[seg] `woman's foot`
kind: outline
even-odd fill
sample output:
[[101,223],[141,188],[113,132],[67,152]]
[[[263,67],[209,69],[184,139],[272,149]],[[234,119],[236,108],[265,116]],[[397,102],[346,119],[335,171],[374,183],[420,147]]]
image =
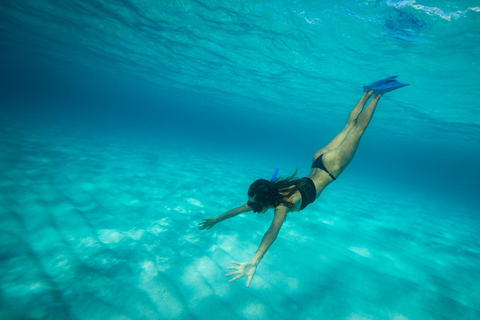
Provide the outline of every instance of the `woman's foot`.
[[365,92],[373,90],[378,87],[389,82],[393,81],[398,76],[392,76],[378,81],[376,81],[368,85],[364,86],[363,87],[363,88]]
[[365,91],[364,93],[364,97],[368,99],[374,92],[374,90],[369,90],[371,91]]
[[388,92],[404,87],[410,85],[408,84],[401,83],[395,80],[391,80],[393,81],[389,81],[377,87],[373,90],[374,95],[382,95]]

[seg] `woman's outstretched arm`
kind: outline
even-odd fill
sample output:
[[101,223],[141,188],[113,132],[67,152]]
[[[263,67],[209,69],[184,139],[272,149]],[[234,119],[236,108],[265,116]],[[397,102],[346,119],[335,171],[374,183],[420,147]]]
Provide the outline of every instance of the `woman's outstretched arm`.
[[227,267],[226,269],[233,269],[238,271],[231,272],[224,276],[229,276],[236,275],[229,282],[235,281],[243,277],[248,276],[246,285],[248,288],[256,270],[256,267],[265,254],[269,248],[273,243],[277,237],[280,229],[285,219],[287,207],[280,205],[275,210],[275,214],[274,218],[270,227],[265,234],[259,247],[259,248],[254,256],[250,261],[242,263],[235,261],[231,261],[238,266]]
[[236,216],[239,214],[251,211],[253,210],[246,204],[244,204],[244,205],[228,211],[225,213],[217,217],[211,218],[203,219],[203,222],[199,223],[199,230],[209,229],[213,227],[216,224],[222,221]]

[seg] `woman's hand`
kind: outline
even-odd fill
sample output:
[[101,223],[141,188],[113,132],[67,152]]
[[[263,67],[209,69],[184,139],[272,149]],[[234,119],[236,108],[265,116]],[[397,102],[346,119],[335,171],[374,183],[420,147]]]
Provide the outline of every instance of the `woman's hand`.
[[211,228],[217,223],[217,219],[215,218],[210,218],[206,219],[203,219],[203,222],[199,223],[199,230],[202,230],[207,229],[207,230]]
[[250,260],[252,261],[242,263],[234,261],[230,262],[239,266],[226,267],[226,269],[233,269],[238,270],[227,274],[224,276],[229,276],[236,275],[235,277],[230,280],[229,279],[229,283],[237,280],[243,277],[248,276],[246,286],[249,287],[251,281],[255,273],[257,264],[254,260]]

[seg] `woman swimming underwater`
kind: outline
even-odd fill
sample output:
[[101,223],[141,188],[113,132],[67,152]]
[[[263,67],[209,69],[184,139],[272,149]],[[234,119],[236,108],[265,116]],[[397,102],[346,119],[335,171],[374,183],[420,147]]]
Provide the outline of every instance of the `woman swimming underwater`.
[[[246,286],[248,287],[256,271],[256,267],[276,238],[285,219],[287,213],[302,210],[315,201],[326,187],[344,171],[353,158],[358,147],[360,140],[371,120],[378,102],[383,94],[408,85],[395,81],[396,75],[373,83],[364,87],[364,93],[362,97],[349,114],[345,128],[328,144],[314,153],[311,173],[306,177],[295,179],[293,175],[285,179],[275,179],[276,172],[271,180],[260,179],[253,182],[248,191],[248,200],[246,204],[231,210],[217,217],[205,219],[199,225],[200,230],[209,229],[219,222],[250,211],[265,213],[269,208],[274,208],[274,218],[253,258],[247,262],[232,261],[232,263],[238,265],[225,268],[236,270],[225,275],[234,277],[229,282],[235,281],[243,277],[248,276]],[[365,109],[363,109],[370,97],[373,97]]]

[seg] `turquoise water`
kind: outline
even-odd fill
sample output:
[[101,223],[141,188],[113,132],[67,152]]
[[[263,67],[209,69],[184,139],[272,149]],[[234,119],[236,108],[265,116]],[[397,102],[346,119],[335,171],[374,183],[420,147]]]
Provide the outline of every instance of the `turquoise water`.
[[[480,317],[479,235],[480,85],[480,8],[475,2],[411,1],[320,2],[316,1],[267,2],[237,1],[6,1],[0,2],[0,318],[5,319],[476,319]],[[197,224],[204,218],[216,216],[247,201],[248,186],[257,178],[269,178],[277,166],[284,177],[298,168],[299,176],[308,175],[312,154],[340,132],[350,110],[362,95],[362,85],[393,74],[411,85],[384,96],[349,168],[307,210],[289,215],[272,247],[264,257],[249,288],[244,278],[230,284],[224,274],[231,261],[250,261],[271,221],[273,214],[245,214],[224,222],[207,231],[198,231]]]

